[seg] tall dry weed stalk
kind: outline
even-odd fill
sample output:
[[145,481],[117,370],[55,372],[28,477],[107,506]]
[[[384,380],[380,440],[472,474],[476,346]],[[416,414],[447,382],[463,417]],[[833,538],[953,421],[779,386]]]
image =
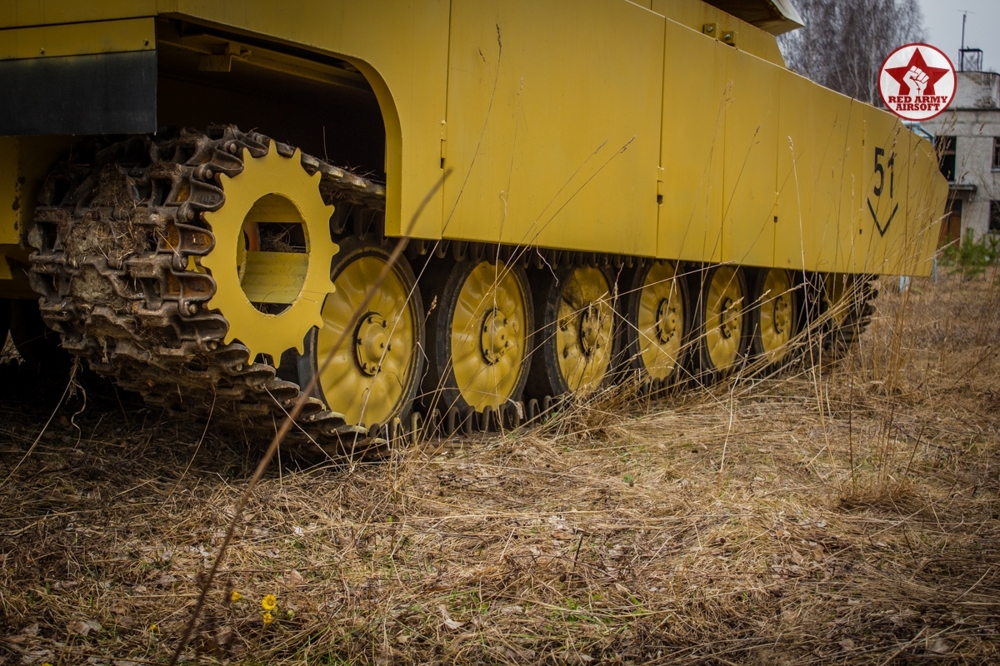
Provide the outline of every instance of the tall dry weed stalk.
[[[838,369],[838,381],[833,382],[833,401],[848,411],[850,458],[849,485],[842,488],[843,499],[848,502],[899,500],[919,490],[917,469],[931,463],[932,452],[924,434],[935,411],[931,405],[921,421],[914,421],[906,408],[926,401],[931,386],[941,382],[954,386],[967,383],[993,370],[1000,316],[1000,290],[993,270],[986,276],[971,284],[957,277],[944,277],[936,284],[929,279],[915,280],[910,288],[899,291],[893,278],[885,278],[881,285],[884,295],[877,300],[870,332]],[[980,298],[956,297],[956,290],[980,291]],[[946,371],[931,371],[932,361],[940,361]],[[975,322],[970,328],[966,322],[956,330],[953,321]]]

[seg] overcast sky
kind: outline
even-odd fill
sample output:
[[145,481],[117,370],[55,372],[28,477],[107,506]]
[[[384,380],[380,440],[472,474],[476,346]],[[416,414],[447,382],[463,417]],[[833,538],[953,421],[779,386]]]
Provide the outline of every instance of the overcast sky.
[[918,0],[924,15],[924,23],[928,42],[944,51],[958,67],[958,52],[961,44],[962,24],[962,10],[969,10],[965,36],[966,46],[983,49],[984,55],[984,70],[1000,71],[1000,0]]

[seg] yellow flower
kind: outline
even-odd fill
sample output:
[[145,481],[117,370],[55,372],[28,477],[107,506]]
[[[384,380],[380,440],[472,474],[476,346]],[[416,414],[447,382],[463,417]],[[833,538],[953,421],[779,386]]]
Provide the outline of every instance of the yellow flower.
[[151,632],[158,632],[159,629],[157,624],[154,623],[150,625],[149,630]]
[[268,594],[263,597],[261,602],[261,606],[264,611],[271,611],[275,609],[277,605],[277,601],[276,597],[272,594]]
[[231,594],[230,601],[234,603],[240,601],[243,597],[239,592],[234,590]]
[[264,612],[262,616],[263,624],[268,625],[273,622],[273,615],[269,612]]

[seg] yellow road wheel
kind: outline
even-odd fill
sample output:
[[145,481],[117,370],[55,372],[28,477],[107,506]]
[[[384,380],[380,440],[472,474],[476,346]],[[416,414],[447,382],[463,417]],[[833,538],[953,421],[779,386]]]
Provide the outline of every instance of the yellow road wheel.
[[698,327],[701,370],[712,374],[723,375],[734,369],[741,359],[745,350],[746,330],[747,289],[743,271],[733,266],[716,266],[709,269],[704,277],[697,314],[699,323]]
[[542,268],[532,279],[535,290],[535,320],[540,326],[534,338],[536,348],[528,382],[529,394],[536,396],[568,394],[587,395],[611,378],[612,363],[616,353],[616,317],[611,278],[605,271],[592,267],[571,267],[560,270],[556,275]]
[[272,143],[267,154],[253,159],[247,150],[243,151],[244,171],[231,178],[221,174],[219,178],[226,200],[219,210],[203,214],[215,237],[215,246],[201,261],[201,265],[209,270],[216,283],[216,292],[207,307],[219,310],[229,323],[225,343],[237,340],[249,348],[251,360],[258,354],[267,354],[277,366],[284,351],[293,348],[303,354],[305,336],[314,327],[322,327],[321,307],[327,294],[333,291],[329,273],[330,259],[338,251],[330,236],[329,221],[334,208],[325,204],[319,192],[320,172],[311,176],[303,170],[298,149],[290,159],[280,156]]
[[[389,255],[383,248],[351,239],[341,242],[341,250],[334,259],[331,275],[336,290],[327,296],[322,311],[324,326],[309,337],[300,366],[305,368],[299,379],[304,383],[319,371],[318,394],[331,411],[343,414],[349,424],[369,426],[390,422],[395,416],[405,420],[411,409],[423,367],[423,306],[413,273],[405,259],[401,257],[393,266],[372,299],[362,308],[368,293],[388,263]],[[330,360],[325,369],[320,368],[329,356]],[[333,348],[343,336],[343,342],[337,349]]]
[[790,357],[789,341],[797,334],[799,291],[795,286],[792,274],[788,270],[777,268],[759,270],[754,291],[752,316],[753,338],[753,356],[765,358],[770,366],[780,364]]
[[487,406],[495,411],[513,400],[519,399],[526,381],[531,353],[531,334],[534,324],[531,296],[524,268],[502,262],[465,262],[456,263],[449,272],[429,275],[425,285],[424,302],[437,302],[427,320],[430,358],[425,380],[425,391],[439,395],[436,407],[443,412],[453,407],[464,410],[470,407],[481,413]]
[[828,349],[834,349],[837,355],[844,353],[865,329],[874,311],[871,300],[878,296],[872,285],[871,276],[843,274],[827,274],[823,276],[821,307],[820,311],[823,323],[823,332],[824,342]]
[[823,288],[822,311],[829,319],[829,328],[834,329],[843,325],[851,310],[851,305],[855,299],[854,291],[855,281],[855,275],[843,274],[828,273],[824,275]]
[[687,284],[677,273],[677,266],[669,262],[650,262],[636,269],[626,296],[626,349],[631,367],[639,371],[641,380],[654,380],[667,383],[674,380],[679,376],[686,354],[686,340],[689,332],[690,312]]

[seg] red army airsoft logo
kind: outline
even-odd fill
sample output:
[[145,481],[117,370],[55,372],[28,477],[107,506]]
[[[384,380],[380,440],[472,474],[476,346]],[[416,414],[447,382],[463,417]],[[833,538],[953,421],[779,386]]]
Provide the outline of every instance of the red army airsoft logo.
[[954,65],[944,53],[935,47],[926,44],[919,43],[902,46],[891,53],[881,67],[879,78],[879,89],[882,100],[888,110],[905,120],[916,121],[928,120],[942,113],[950,104],[955,97],[956,79]]

